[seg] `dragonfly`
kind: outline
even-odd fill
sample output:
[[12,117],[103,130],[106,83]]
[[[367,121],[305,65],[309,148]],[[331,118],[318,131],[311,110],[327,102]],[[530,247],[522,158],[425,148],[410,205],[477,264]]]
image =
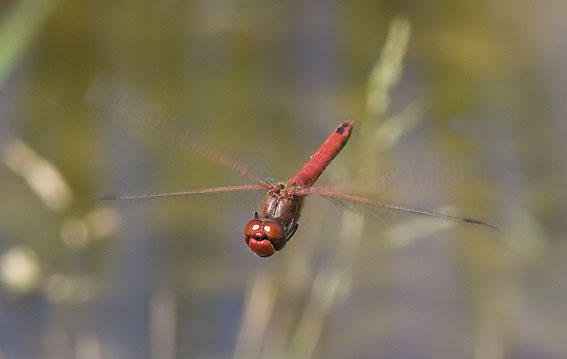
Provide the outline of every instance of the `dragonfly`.
[[198,148],[218,162],[231,168],[239,173],[248,177],[256,183],[252,184],[215,187],[183,191],[136,195],[117,195],[107,196],[102,199],[111,200],[131,200],[240,191],[268,190],[259,212],[254,212],[253,217],[246,225],[244,231],[244,239],[251,251],[260,257],[270,257],[277,251],[281,251],[297,231],[303,201],[306,196],[313,194],[320,195],[332,201],[346,202],[354,204],[358,204],[400,212],[432,217],[436,217],[452,221],[476,225],[492,229],[497,229],[494,225],[478,219],[456,216],[389,203],[340,191],[334,190],[332,186],[313,186],[325,169],[344,147],[348,141],[354,128],[354,121],[347,121],[340,124],[328,137],[298,172],[286,182],[277,182],[260,175],[252,169],[244,164],[221,154]]

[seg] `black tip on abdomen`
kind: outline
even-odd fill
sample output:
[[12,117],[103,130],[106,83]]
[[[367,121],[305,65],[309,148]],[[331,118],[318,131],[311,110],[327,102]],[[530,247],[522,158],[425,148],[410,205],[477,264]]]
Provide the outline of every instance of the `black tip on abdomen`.
[[344,122],[337,128],[336,133],[341,134],[343,134],[346,129],[350,127],[351,127],[349,122]]

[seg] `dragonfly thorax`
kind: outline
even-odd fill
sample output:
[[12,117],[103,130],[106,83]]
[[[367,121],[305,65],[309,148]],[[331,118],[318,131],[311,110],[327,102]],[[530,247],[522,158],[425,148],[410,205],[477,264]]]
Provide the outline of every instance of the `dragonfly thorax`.
[[269,190],[263,202],[261,213],[262,217],[274,219],[280,222],[283,226],[286,233],[290,231],[292,225],[296,222],[299,217],[302,203],[302,196],[297,195],[295,191],[282,184],[278,184],[273,188]]

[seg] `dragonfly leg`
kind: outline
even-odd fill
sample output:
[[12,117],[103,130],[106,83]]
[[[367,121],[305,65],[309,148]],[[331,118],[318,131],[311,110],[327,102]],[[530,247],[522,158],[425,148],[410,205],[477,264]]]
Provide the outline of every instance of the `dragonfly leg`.
[[298,228],[298,223],[292,223],[290,227],[291,228],[288,235],[286,237],[286,241],[289,241],[293,235],[294,235]]

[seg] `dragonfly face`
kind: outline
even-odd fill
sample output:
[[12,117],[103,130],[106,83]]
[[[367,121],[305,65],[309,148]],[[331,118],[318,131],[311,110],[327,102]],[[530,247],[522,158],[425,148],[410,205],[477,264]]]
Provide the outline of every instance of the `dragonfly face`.
[[255,218],[250,221],[245,228],[244,234],[246,243],[254,253],[261,257],[267,257],[273,255],[277,249],[277,251],[283,249],[288,239],[286,236],[283,226],[277,221],[272,219],[259,219],[256,212],[255,214]]

